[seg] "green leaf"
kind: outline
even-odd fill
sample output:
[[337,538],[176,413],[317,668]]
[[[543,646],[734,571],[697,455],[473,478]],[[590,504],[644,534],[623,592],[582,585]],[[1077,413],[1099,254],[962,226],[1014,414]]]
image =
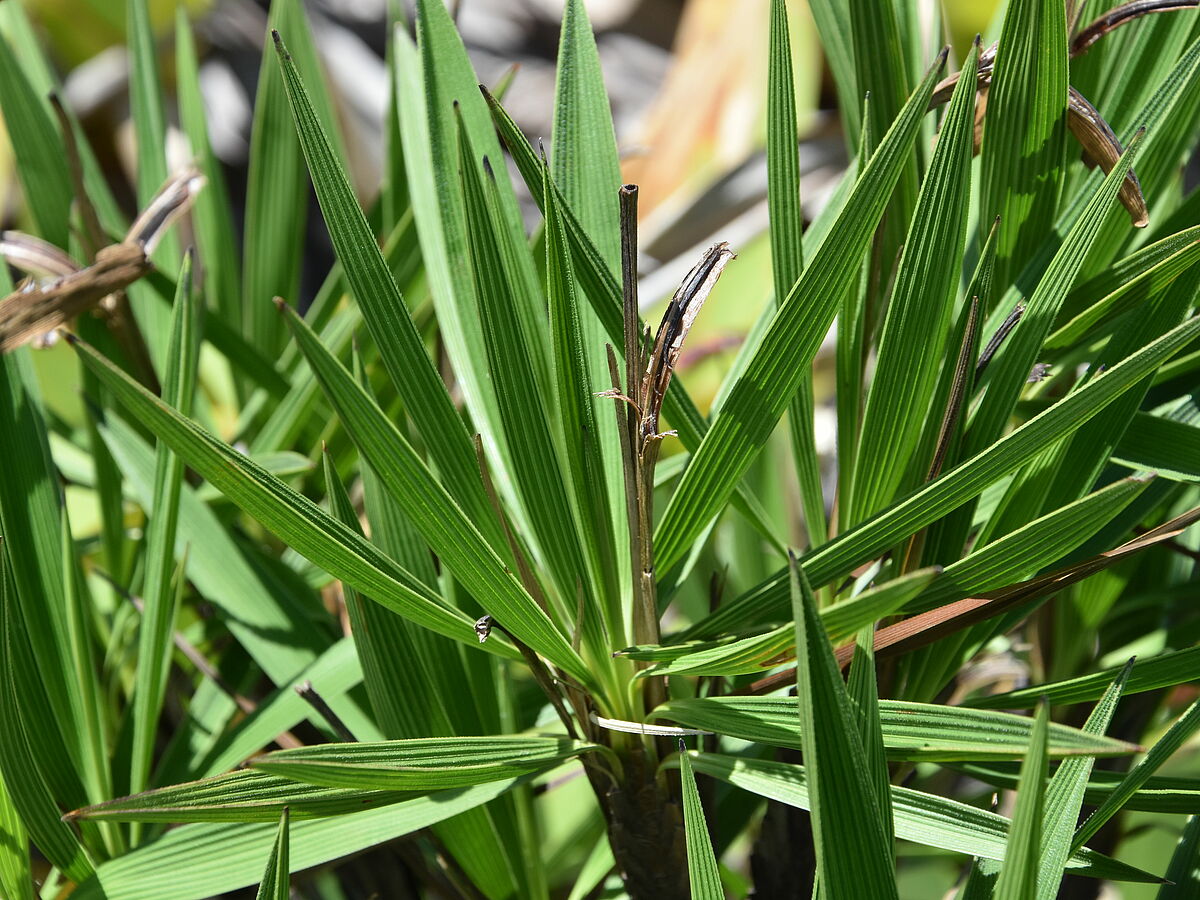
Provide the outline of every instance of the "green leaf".
[[[785,0],[771,0],[767,100],[767,126],[768,204],[774,296],[777,304],[787,297],[803,271],[803,211],[801,206],[799,154],[797,140],[798,129],[791,45]],[[828,530],[813,423],[814,405],[811,373],[807,373],[789,407],[789,424],[806,530],[812,547],[825,542]]]
[[[82,360],[129,410],[189,465],[218,488],[222,493],[306,558],[390,608],[435,631],[468,643],[476,640],[469,617],[444,605],[427,587],[363,539],[288,486],[171,409],[82,342],[74,342]],[[497,643],[494,652],[513,655],[506,645]]]
[[[1129,70],[1129,77],[1136,82],[1149,76],[1150,71],[1162,72],[1183,40],[1192,40],[1161,81],[1141,82],[1136,89],[1136,102],[1149,93],[1153,84],[1153,92],[1140,108],[1126,107],[1122,122],[1117,122],[1123,141],[1139,128],[1147,129],[1145,146],[1139,159],[1137,173],[1145,196],[1156,203],[1179,190],[1177,180],[1182,162],[1195,144],[1197,115],[1200,111],[1200,98],[1196,94],[1197,79],[1200,74],[1200,37],[1193,20],[1191,28],[1170,25],[1159,21],[1157,28],[1168,28],[1168,37],[1151,38],[1147,50],[1156,62],[1140,71],[1123,60],[1120,68]],[[1110,211],[1098,244],[1104,249],[1089,260],[1087,275],[1093,275],[1136,239],[1136,232],[1130,231],[1128,214],[1120,207]],[[1148,38],[1153,28],[1143,29]]]
[[996,861],[987,859],[975,858],[972,862],[968,876],[956,896],[956,900],[991,900],[1000,867]]
[[[623,508],[618,503],[619,518],[610,510],[609,497],[614,495],[607,490],[599,422],[607,419],[593,406],[593,386],[584,352],[584,339],[574,275],[561,217],[552,186],[547,176],[544,191],[547,295],[551,336],[555,396],[565,468],[569,475],[580,520],[580,532],[585,552],[589,553],[592,570],[600,575],[601,609],[613,645],[626,640],[622,595],[621,569],[628,568],[628,554],[617,555],[618,536],[627,535],[628,525]],[[623,481],[615,486],[619,492],[625,491]]]
[[[888,130],[900,115],[913,82],[920,80],[920,70],[929,51],[922,49],[919,58],[914,58],[914,76],[910,80],[900,20],[909,18],[893,0],[868,0],[850,6],[850,36],[853,46],[858,98],[871,97],[865,108],[862,137],[866,152],[873,153]],[[918,160],[923,149],[918,143],[917,153],[907,160],[889,203],[888,213],[881,222],[870,265],[874,276],[882,266],[889,269],[904,241],[904,236],[916,202]]]
[[[1164,776],[1151,776],[1125,804],[1124,809],[1163,813],[1191,814],[1200,813],[1200,779]],[[1004,788],[1015,788],[1019,774],[1015,763],[959,763],[953,767],[987,784]],[[1096,806],[1102,804],[1124,777],[1124,773],[1092,769],[1083,794],[1085,804]]]
[[[262,452],[292,445],[302,437],[306,428],[322,418],[317,412],[322,408],[323,399],[320,387],[311,376],[311,371],[297,350],[299,359],[294,367],[289,390],[274,406],[266,420],[250,440],[250,451]],[[361,324],[361,315],[356,305],[340,309],[321,330],[322,343],[333,353],[341,356],[351,344],[355,331]],[[265,392],[259,390],[244,407],[243,421],[253,413],[256,402],[263,404],[268,402]],[[290,343],[288,349],[295,349]]]
[[242,321],[240,263],[230,214],[231,206],[222,168],[213,152],[209,138],[206,113],[199,83],[199,66],[191,23],[183,7],[176,11],[175,48],[176,86],[180,123],[207,183],[193,201],[193,216],[197,245],[212,305],[222,320],[240,333]]
[[618,192],[621,182],[619,160],[611,110],[601,71],[600,60],[585,5],[581,0],[568,0],[564,9],[557,59],[554,112],[550,163],[553,180],[577,214],[579,221],[612,272],[616,273],[620,258]]
[[[0,560],[0,620],[0,710],[0,777],[10,793],[12,803],[33,842],[45,857],[76,881],[85,878],[93,871],[92,861],[77,836],[60,818],[60,811],[41,768],[48,765],[71,770],[68,763],[57,762],[50,744],[32,743],[29,738],[27,709],[30,699],[37,700],[22,682],[21,674],[34,674],[25,668],[30,654],[24,636],[18,632],[18,610],[14,601],[8,567]],[[18,654],[18,642],[24,645],[25,653]],[[82,788],[77,788],[76,796],[82,796]]]
[[11,626],[29,646],[32,664],[21,699],[23,712],[33,718],[24,722],[36,754],[36,763],[50,783],[56,799],[67,803],[84,801],[72,794],[83,780],[89,799],[98,800],[106,796],[103,786],[108,770],[102,734],[86,727],[98,698],[89,691],[95,684],[79,650],[90,647],[89,634],[78,619],[64,568],[63,508],[58,476],[49,452],[43,408],[28,349],[0,355],[0,457],[9,461],[0,472],[0,531],[12,588],[5,599]]
[[[958,559],[946,568],[908,611],[922,611],[977,593],[1002,587],[1030,576],[1059,560],[1087,540],[1145,490],[1148,483],[1140,479],[1125,479],[1038,519],[1017,530]],[[745,594],[722,606],[718,611],[683,634],[681,640],[717,634],[727,629],[782,615],[786,607],[786,572],[780,571]],[[825,568],[825,561],[818,555],[804,559],[805,571],[816,580],[823,581],[837,574]]]
[[[663,662],[644,674],[667,674],[726,675],[761,673],[781,664],[782,658],[794,656],[794,628],[790,622],[768,633],[690,651],[685,647],[670,645],[659,648],[640,648],[620,654],[632,659]],[[824,608],[819,613],[830,643],[838,644],[854,635],[863,626],[870,625],[902,608],[940,575],[940,569],[930,568],[915,571]]]
[[[988,367],[984,387],[985,393],[971,422],[967,436],[967,453],[972,454],[996,440],[1012,412],[1069,287],[1077,275],[1095,239],[1105,214],[1115,200],[1122,180],[1140,146],[1140,138],[1135,138],[1096,192],[1060,246],[1029,297],[1020,321],[1007,338]],[[1000,275],[998,267],[996,278],[1001,285]],[[1000,263],[998,249],[997,268]]]
[[[1033,707],[1043,695],[1055,706],[1097,700],[1121,673],[1122,668],[1112,668],[1058,682],[1028,687],[1009,692],[971,699],[966,702],[977,708],[999,708],[1004,709]],[[1134,694],[1183,684],[1200,679],[1200,646],[1183,650],[1167,652],[1151,658],[1136,661],[1124,685],[1124,695]]]
[[768,200],[770,215],[771,260],[774,291],[781,302],[803,272],[803,213],[800,201],[800,168],[797,141],[797,119],[791,46],[786,2],[771,1],[768,72]]
[[469,435],[429,357],[335,153],[290,55],[276,34],[276,47],[285,87],[315,189],[350,290],[355,297],[393,383],[404,402],[450,492],[495,547],[503,547],[503,539],[483,489]]
[[0,37],[0,110],[11,142],[17,175],[26,199],[26,206],[42,237],[63,249],[68,246],[70,208],[72,200],[72,190],[64,147],[44,100],[38,95],[22,67],[7,37]]
[[866,402],[852,483],[853,491],[841,520],[847,525],[860,521],[926,480],[930,460],[918,457],[923,431],[940,420],[941,410],[930,410],[940,364],[945,355],[965,244],[970,191],[971,152],[974,130],[975,73],[980,49],[976,44],[966,60],[939,135],[931,167],[924,180],[906,240],[878,344],[875,374]]
[[846,688],[816,612],[816,604],[808,584],[793,557],[790,561],[792,600],[797,652],[797,703],[800,731],[799,740],[811,786],[811,805],[817,874],[823,896],[835,900],[866,896],[897,897],[891,836],[885,832],[860,736]]
[[[1052,900],[1057,896],[1067,860],[1070,854],[1073,833],[1085,795],[1089,775],[1093,769],[1094,758],[1085,756],[1064,760],[1051,778],[1044,797],[1045,814],[1041,824],[1040,855],[1036,897],[1040,900]],[[1114,714],[1133,661],[1129,661],[1089,716],[1082,729],[1086,734],[1104,735]]]
[[138,155],[136,173],[137,202],[144,207],[167,178],[165,147],[166,137],[165,114],[157,66],[157,52],[146,0],[126,0],[125,23],[130,55],[130,103],[135,131]]
[[[56,79],[53,66],[42,51],[39,36],[23,4],[0,5],[0,30],[44,112],[47,122],[53,121],[53,113],[49,100],[51,93],[63,94],[62,86]],[[80,123],[69,109],[64,109],[73,129],[81,160],[85,186],[103,227],[111,235],[124,233],[127,221],[109,188],[106,175],[93,153]],[[35,167],[48,166],[52,172],[65,162],[65,148],[58,151],[58,162],[44,159],[30,161]],[[70,203],[70,182],[65,180],[59,188],[53,188],[61,202]],[[25,136],[9,122],[10,136],[15,140],[23,140]],[[65,232],[68,222],[65,213],[59,226]],[[7,86],[3,93],[8,101],[9,90]],[[114,12],[120,6],[113,4]]]
[[5,787],[2,772],[0,772],[0,867],[0,891],[13,900],[33,900],[33,876],[31,870],[28,836],[12,798],[12,792]]
[[[292,729],[307,718],[323,729],[327,729],[324,720],[315,714],[311,706],[296,692],[295,687],[307,681],[312,683],[337,714],[346,714],[345,698],[363,681],[363,674],[353,641],[347,637],[334,643],[311,663],[286,680],[269,695],[263,698],[251,713],[224,730],[214,741],[197,751],[198,760],[189,767],[187,774],[207,777],[241,764],[283,732]],[[369,739],[378,739],[384,736],[372,730],[364,731],[361,722],[356,732]]]
[[694,455],[654,534],[657,566],[663,570],[680,560],[700,533],[725,504],[750,463],[766,441],[827,332],[841,297],[858,275],[858,263],[904,165],[926,109],[944,54],[915,92],[863,172],[835,225],[793,290],[782,303],[756,351]]
[[[301,147],[289,113],[284,84],[271,42],[266,40],[260,65],[250,140],[243,248],[242,306],[245,334],[252,344],[270,357],[277,353],[282,343],[282,328],[269,302],[276,296],[297,300],[302,250],[308,202]],[[324,83],[321,68],[303,6],[298,0],[272,0],[267,28],[282,35],[292,49],[294,63],[308,89],[313,115],[331,141],[336,141],[338,160],[345,159],[334,124],[336,120]]]
[[[896,837],[923,845],[993,860],[1004,860],[1006,839],[1011,823],[1004,817],[977,807],[903,787],[893,786],[892,797]],[[690,759],[696,770],[758,795],[803,809],[810,809],[810,788],[804,766],[709,753],[700,754],[693,751]],[[1074,852],[1067,865],[1072,875],[1156,884],[1158,877],[1085,848]]]
[[1200,700],[1193,703],[1130,770],[1107,798],[1077,829],[1071,848],[1076,850],[1084,844],[1123,807],[1127,800],[1140,789],[1154,772],[1200,728]]
[[[392,739],[495,731],[501,727],[497,708],[477,703],[477,694],[495,695],[504,688],[491,662],[403,619],[347,588],[346,601],[354,642],[364,670],[364,683],[384,737]],[[509,862],[520,857],[519,835],[505,815],[508,801],[503,799],[436,825],[435,834],[485,894],[507,894],[519,889],[517,878],[521,870]],[[368,467],[363,473],[364,505],[375,544],[431,585],[438,584],[432,556],[406,516]],[[332,510],[349,525],[359,520],[335,474],[330,453],[323,454]],[[407,702],[413,696],[424,697],[421,703]]]
[[[835,355],[835,398],[838,493],[844,496],[851,495],[864,398],[867,352],[867,304],[875,252],[866,252],[859,263],[859,275],[839,299]],[[853,190],[870,159],[870,150],[874,138],[868,114],[870,94],[863,94],[863,126],[853,165],[853,176],[848,174],[843,180]],[[844,211],[846,199],[837,215]]]
[[[168,176],[166,150],[167,129],[161,84],[158,71],[156,43],[151,25],[148,0],[126,0],[126,33],[129,46],[129,98],[137,147],[136,190],[138,204],[142,209],[148,205]],[[156,370],[165,374],[167,335],[171,334],[170,313],[154,300],[152,289],[144,282],[135,282],[128,290],[130,302]],[[154,261],[163,269],[173,272],[180,263],[180,241],[173,230],[165,234],[153,254]]]
[[[365,674],[364,681],[377,719],[388,739],[453,733],[439,682],[440,667],[432,664],[426,648],[421,646],[404,619],[395,616],[349,587],[344,587],[346,603],[355,648]],[[368,470],[364,475],[364,494],[368,496],[367,507],[375,543],[387,552],[398,547],[393,525],[378,508],[385,502],[394,503],[382,490],[377,478]],[[331,513],[348,526],[361,532],[358,516],[337,474],[330,453],[323,452],[323,466]],[[423,692],[428,701],[420,704],[405,703],[402,698]],[[436,576],[424,571],[421,576],[430,586],[436,584]],[[418,550],[428,552],[418,538]]]
[[[930,428],[925,431],[917,457],[931,461],[929,471],[935,476],[959,463],[963,432],[976,376],[975,367],[980,354],[980,332],[985,309],[989,306],[992,295],[997,221],[993,221],[963,296],[965,301],[961,306],[947,348],[958,348],[952,364],[949,352],[934,390],[931,410],[934,416],[941,416],[941,425],[936,429]],[[927,561],[957,558],[965,542],[960,536],[961,528],[971,526],[964,511],[932,527],[928,536],[924,537]],[[951,543],[951,551],[940,554],[940,544]]]
[[1000,285],[1008,285],[1047,235],[1047,224],[1052,220],[1061,193],[1065,168],[1068,63],[1065,5],[1057,0],[1021,0],[1008,4],[994,65],[981,148],[981,225],[998,215],[1001,221],[997,247],[996,276]]
[[[550,428],[551,414],[545,403],[551,385],[540,382],[532,360],[546,351],[540,337],[525,330],[511,300],[518,287],[511,267],[505,264],[514,254],[504,252],[506,237],[500,217],[495,175],[486,156],[482,158],[490,192],[484,187],[470,139],[460,121],[459,136],[460,168],[466,212],[467,239],[486,357],[476,363],[485,363],[492,382],[517,490],[532,526],[526,537],[535,539],[557,586],[556,599],[571,597],[579,587],[584,591],[588,608],[596,608],[596,574],[589,571],[582,554],[576,520],[559,461],[563,453]],[[601,643],[593,648],[603,654],[612,648]]]
[[1072,290],[1065,300],[1055,323],[1058,327],[1047,337],[1043,346],[1047,349],[1072,347],[1120,314],[1141,306],[1144,302],[1200,260],[1200,226],[1195,226],[1143,247]]
[[854,47],[850,19],[850,8],[837,0],[811,0],[810,7],[819,35],[825,61],[829,65],[839,100],[839,105],[844,121],[846,146],[851,156],[859,146],[864,125],[862,101],[866,90],[860,90],[857,82]]
[[280,816],[277,837],[267,861],[267,866],[256,896],[258,900],[288,900],[290,895],[289,884],[289,809],[285,807]]
[[312,784],[333,787],[381,790],[427,790],[459,788],[543,771],[598,747],[589,743],[551,737],[498,736],[494,737],[449,737],[412,739],[372,743],[328,744],[276,751],[253,759],[250,764],[257,770]]
[[606,834],[601,836],[586,859],[572,888],[567,900],[583,900],[602,882],[612,869],[614,865],[614,858],[610,843]]
[[[884,834],[891,837],[894,833],[890,780],[880,714],[875,654],[873,648],[874,626],[866,625],[859,630],[854,646],[847,682],[847,692],[855,712],[866,760],[866,772],[872,777],[875,800],[881,814]],[[892,862],[895,862],[894,844],[889,849]]]
[[1163,416],[1139,412],[1135,414],[1113,452],[1113,461],[1137,470],[1154,472],[1166,478],[1191,482],[1200,481],[1200,427]]
[[[578,285],[603,325],[609,341],[616,349],[624,346],[624,330],[622,288],[577,219],[560,191],[551,183],[562,219]],[[515,123],[495,98],[485,92],[492,118],[535,202],[542,203],[546,167]],[[708,425],[685,390],[681,377],[675,376],[670,382],[664,404],[664,415],[675,428],[685,448],[693,452],[698,446]],[[759,503],[739,481],[733,503],[772,544],[782,550],[782,544],[775,536]]]
[[913,597],[919,596],[942,576],[942,570],[938,566],[915,570],[865,590],[858,594],[824,607],[819,613],[831,642],[836,644],[848,639],[866,625],[872,625],[901,609],[906,608]]
[[1036,895],[1042,844],[1043,811],[1046,791],[1048,704],[1043,702],[1039,707],[1030,741],[1029,752],[1022,766],[1017,792],[1016,806],[1002,868],[994,892],[995,900],[1025,900]]
[[[222,823],[195,824],[171,830],[154,843],[99,866],[95,875],[72,894],[78,900],[101,900],[120,896],[126,900],[199,900],[257,883],[262,874],[262,863],[277,834],[277,813],[269,822],[233,826]],[[372,810],[320,821],[296,822],[290,829],[289,853],[291,870],[298,871],[342,857],[424,828],[498,797],[516,784],[515,778],[463,790],[445,791]]]
[[[979,539],[989,540],[991,528],[1005,529],[1009,524],[1022,522],[1049,506],[1056,506],[1074,499],[1090,488],[1101,476],[1115,447],[1141,404],[1151,380],[1147,379],[1073,435],[1069,441],[1060,444],[1029,465],[1026,473],[1017,476]],[[1177,280],[1152,300],[1142,312],[1105,342],[1102,359],[1120,359],[1128,356],[1184,320],[1200,287],[1200,272],[1193,272]]]
[[685,836],[687,853],[690,894],[693,900],[723,900],[725,895],[721,882],[717,863],[689,755],[681,738],[678,758],[681,778]]
[[[595,679],[568,641],[517,580],[503,560],[437,480],[406,439],[336,359],[330,356],[304,322],[288,306],[283,308],[292,333],[355,444],[432,549],[473,595],[486,601],[489,611],[505,628],[588,685]],[[365,586],[362,591],[378,601],[378,595]]]
[[[512,514],[520,530],[524,530],[524,513],[512,488],[515,483],[496,399],[485,368],[478,363],[486,357],[469,256],[457,141],[456,102],[474,147],[491,160],[503,158],[464,46],[443,3],[421,0],[417,5],[416,30],[419,52],[405,29],[395,29],[393,47],[398,70],[400,125],[409,190],[421,248],[421,255],[443,345],[457,378],[470,419],[483,440],[498,490],[514,506]],[[513,273],[520,290],[511,298],[518,317],[529,334],[547,335],[541,294],[530,253],[520,252],[512,254]],[[524,229],[512,189],[506,178],[497,181],[503,225],[512,248],[524,246]],[[533,351],[532,360],[540,384],[550,384],[547,337]]]
[[1200,868],[1196,864],[1197,855],[1200,851],[1200,815],[1194,815],[1189,818],[1174,852],[1164,878],[1166,882],[1160,889],[1157,895],[1158,900],[1185,900],[1196,897],[1200,890]]
[[[277,684],[286,684],[309,665],[331,644],[332,636],[307,615],[290,592],[273,592],[264,575],[253,567],[214,510],[202,500],[202,490],[219,494],[210,483],[197,490],[181,482],[178,523],[174,549],[174,558],[185,559],[187,579],[216,610],[227,628],[267,677]],[[109,411],[99,429],[119,465],[131,495],[151,519],[157,515],[154,500],[156,469],[155,451],[116,411]]]
[[413,799],[422,794],[395,790],[378,791],[328,787],[306,784],[275,774],[248,769],[243,769],[186,783],[168,786],[76,810],[68,814],[68,820],[98,820],[182,823],[220,822],[237,823],[277,823],[286,808],[294,822],[345,815]]
[[[573,209],[611,276],[618,272],[620,261],[619,193],[621,174],[612,113],[592,29],[583,0],[569,0],[563,11],[556,70],[555,96],[549,167],[545,173]],[[539,191],[546,220],[548,299],[554,309],[552,265],[558,267],[569,284],[571,312],[574,339],[564,347],[560,342],[566,336],[553,329],[564,322],[552,314],[551,321],[556,375],[562,376],[568,346],[586,375],[585,395],[558,403],[564,420],[567,454],[584,442],[584,459],[596,470],[587,476],[573,475],[586,487],[589,498],[581,498],[580,508],[596,522],[586,545],[597,547],[601,572],[611,573],[608,593],[629,582],[628,554],[615,555],[614,548],[627,546],[628,532],[619,434],[609,399],[594,397],[592,392],[610,387],[605,348],[605,328],[592,303],[580,302],[561,220],[553,234],[551,219],[562,215],[555,204],[555,192],[548,184]],[[613,610],[605,608],[609,633],[621,635]],[[613,595],[606,606],[619,605],[619,597]],[[584,434],[574,429],[581,423],[588,429]]]
[[[825,584],[847,574],[850,570],[974,497],[987,486],[1041,453],[1048,444],[1067,436],[1155,370],[1180,349],[1200,335],[1200,317],[1193,317],[1102,373],[971,458],[878,514],[859,524],[800,560],[807,578],[816,584]],[[752,593],[727,604],[683,637],[719,634],[746,615],[746,608],[776,599],[782,572],[764,585],[761,593]]]
[[972,551],[946,567],[943,575],[905,612],[921,612],[966,597],[999,589],[1034,576],[1045,568],[1058,562],[1098,532],[1137,499],[1151,483],[1152,479],[1136,477],[1116,481],[1070,504],[1058,509]]
[[[1024,757],[1029,745],[1032,724],[1029,718],[1012,714],[894,700],[879,700],[879,713],[884,742],[890,759],[920,760],[985,759],[1011,759]],[[724,696],[671,700],[657,708],[652,716],[688,726],[760,743],[803,749],[803,724],[796,726],[797,699],[793,697]],[[1136,746],[1103,736],[1087,734],[1064,725],[1049,725],[1049,753],[1055,758],[1078,756],[1120,756],[1136,752]]]
[[[1200,40],[1194,39],[1161,81],[1154,84],[1153,93],[1141,106],[1124,111],[1127,120],[1122,138],[1127,139],[1137,129],[1146,129],[1144,147],[1139,158],[1138,175],[1145,195],[1153,200],[1165,190],[1174,190],[1169,183],[1177,174],[1180,161],[1194,143],[1193,132],[1195,125],[1198,99],[1195,88],[1200,72]],[[1098,274],[1132,236],[1128,216],[1123,209],[1114,207],[1110,212],[1084,273],[1087,278]],[[1059,216],[1055,226],[1055,235],[1064,235],[1076,221],[1102,177],[1098,168],[1083,178],[1071,202]],[[1053,242],[1049,242],[1043,252],[1030,265],[1038,270],[1055,248]],[[1151,51],[1156,64],[1160,62],[1164,47],[1160,37]],[[1140,80],[1147,76],[1144,68],[1133,77]],[[1125,69],[1128,63],[1123,59],[1114,69]],[[1132,29],[1149,35],[1153,29]],[[1184,224],[1194,224],[1194,219]]]
[[[129,788],[133,793],[144,789],[148,783],[157,738],[158,722],[166,692],[177,607],[177,593],[172,584],[179,505],[184,463],[161,442],[156,453],[154,492],[146,542],[142,621],[138,633],[138,664],[134,689],[133,731]],[[197,376],[199,341],[196,332],[196,310],[192,295],[192,253],[186,253],[179,275],[164,373],[163,399],[185,416],[190,415]]]
[[[129,82],[130,100],[137,147],[136,188],[138,204],[144,209],[168,177],[166,153],[167,125],[157,59],[157,49],[147,0],[126,0],[126,29],[130,60]],[[180,252],[178,237],[173,233],[167,233],[153,256],[158,263],[168,265],[171,272],[177,264]],[[152,342],[170,331],[166,330],[148,336]]]

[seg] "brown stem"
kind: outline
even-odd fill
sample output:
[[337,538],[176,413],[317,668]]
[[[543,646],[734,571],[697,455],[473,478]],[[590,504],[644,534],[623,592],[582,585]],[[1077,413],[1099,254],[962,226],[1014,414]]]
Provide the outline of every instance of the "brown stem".
[[346,743],[357,742],[357,739],[320,693],[316,691],[310,680],[306,680],[294,688],[297,694],[317,712],[341,741]]
[[1024,304],[1017,304],[1004,320],[990,339],[978,359],[975,372],[975,382],[977,383],[1006,338],[1019,322],[1025,310]]
[[474,627],[481,643],[485,642],[494,628],[503,632],[512,642],[523,656],[534,679],[544,692],[561,721],[568,736],[574,739],[578,738],[574,722],[564,706],[561,695],[549,671],[535,651],[502,626],[490,615],[486,615],[477,620]]
[[1071,42],[1070,55],[1074,57],[1083,53],[1102,37],[1119,27],[1151,13],[1166,12],[1194,8],[1198,5],[1196,0],[1135,0],[1110,10],[1078,32]]

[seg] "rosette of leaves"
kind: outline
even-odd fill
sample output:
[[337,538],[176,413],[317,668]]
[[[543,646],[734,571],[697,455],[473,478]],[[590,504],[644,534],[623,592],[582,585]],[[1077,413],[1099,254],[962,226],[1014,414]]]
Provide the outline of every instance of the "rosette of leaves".
[[[84,403],[73,420],[46,399],[26,346],[0,359],[0,509],[4,568],[0,619],[0,892],[40,896],[196,898],[247,889],[285,897],[290,872],[318,897],[352,881],[385,896],[782,896],[815,883],[827,898],[899,896],[901,880],[921,868],[940,896],[961,877],[961,896],[1054,897],[1066,875],[1195,890],[1195,819],[1170,864],[1120,855],[1126,813],[1200,813],[1185,746],[1200,720],[1181,685],[1195,680],[1200,354],[1200,204],[1180,174],[1200,128],[1200,27],[1181,4],[1136,3],[1110,11],[1053,0],[1012,0],[991,41],[939,51],[919,4],[810,4],[839,96],[850,165],[815,221],[802,211],[788,6],[775,0],[764,34],[771,293],[707,412],[689,394],[679,354],[717,279],[747,278],[719,239],[691,270],[653,328],[639,317],[635,186],[623,186],[595,42],[580,0],[565,4],[549,154],[538,152],[503,109],[505,84],[482,92],[446,8],[428,0],[388,31],[390,99],[383,183],[364,208],[350,183],[337,109],[297,0],[274,0],[256,100],[245,228],[239,247],[225,184],[208,142],[191,25],[181,12],[174,27],[177,117],[207,183],[190,210],[195,259],[173,231],[138,256],[128,278],[98,283],[98,252],[129,231],[81,127],[50,95],[56,86],[20,4],[0,4],[0,101],[28,205],[28,235],[0,242],[15,266],[32,246],[63,265],[73,291],[36,279],[0,302],[0,314],[47,305],[68,327]],[[130,91],[143,205],[167,179],[164,91],[144,0],[129,0]],[[295,309],[309,183],[338,258],[312,305]],[[836,384],[837,462],[817,456],[813,408]],[[542,215],[527,234],[505,158]],[[979,784],[1017,793],[991,812]],[[939,852],[935,871],[916,864],[913,844]],[[833,361],[818,353],[836,318]]]

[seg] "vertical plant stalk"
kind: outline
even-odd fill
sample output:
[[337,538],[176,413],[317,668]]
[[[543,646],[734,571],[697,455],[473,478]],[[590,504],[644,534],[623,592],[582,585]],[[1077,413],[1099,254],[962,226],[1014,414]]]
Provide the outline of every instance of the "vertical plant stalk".
[[[608,362],[612,388],[599,394],[622,402],[616,408],[623,463],[632,575],[632,621],[634,642],[642,645],[660,642],[657,594],[652,537],[654,473],[661,439],[675,432],[659,430],[660,411],[684,341],[702,305],[733,254],[724,242],[711,247],[685,278],[669,304],[652,344],[639,327],[637,293],[637,185],[624,185],[619,193],[622,258],[624,381],[613,346],[608,344]],[[681,900],[688,896],[687,856],[679,804],[667,786],[655,778],[655,757],[649,746],[634,741],[623,755],[624,768],[620,781],[604,794],[597,790],[608,818],[609,836],[617,865],[633,900]],[[650,711],[667,699],[666,678],[643,679],[645,710]]]
[[[660,642],[652,533],[654,473],[661,439],[676,432],[659,430],[659,420],[665,396],[687,334],[725,265],[735,256],[724,241],[711,247],[681,282],[665,312],[647,358],[643,352],[638,323],[637,270],[637,185],[624,185],[619,192],[621,237],[625,357],[625,393],[621,393],[617,369],[610,350],[610,370],[614,387],[604,395],[625,401],[624,416],[618,409],[618,421],[622,435],[633,579],[633,638],[638,645]],[[644,691],[647,709],[652,709],[666,698],[665,679],[647,679]]]
[[[659,643],[659,633],[652,547],[653,458],[646,459],[640,435],[646,400],[642,375],[644,364],[638,317],[637,264],[637,221],[638,187],[627,183],[619,191],[625,356],[625,388],[628,401],[622,417],[618,412],[618,424],[625,433],[622,440],[625,469],[633,585],[633,637],[637,644]],[[646,688],[647,709],[652,708],[665,697],[661,681],[655,678]]]

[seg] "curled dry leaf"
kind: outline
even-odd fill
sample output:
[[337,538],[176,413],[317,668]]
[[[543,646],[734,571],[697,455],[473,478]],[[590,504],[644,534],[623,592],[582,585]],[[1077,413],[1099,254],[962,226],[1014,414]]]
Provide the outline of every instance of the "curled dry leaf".
[[20,288],[0,302],[0,352],[7,352],[63,324],[144,275],[152,267],[143,250],[136,244],[121,243],[102,249],[97,255],[95,264],[41,285],[27,279]]
[[[1068,91],[1068,127],[1083,149],[1083,161],[1090,169],[1099,165],[1106,174],[1115,166],[1123,150],[1115,133],[1091,103],[1071,86]],[[1120,188],[1119,199],[1129,213],[1133,226],[1141,228],[1148,224],[1148,212],[1137,176],[1131,167]]]
[[[1103,117],[1089,101],[1073,87],[1068,87],[1067,127],[1083,149],[1083,161],[1090,169],[1098,164],[1107,175],[1112,169],[1124,150],[1116,135]],[[979,151],[983,119],[986,112],[988,93],[993,76],[997,47],[994,43],[980,54],[977,80],[978,98],[976,120],[975,153]],[[1148,211],[1138,178],[1131,167],[1120,188],[1119,199],[1128,212],[1133,226],[1141,228],[1148,224]],[[948,101],[959,79],[959,73],[953,73],[937,85],[930,101],[931,109]],[[1127,6],[1154,5],[1138,2]],[[1177,1],[1171,8],[1182,8]],[[1189,5],[1195,6],[1197,0],[1191,0]],[[1081,51],[1073,49],[1072,56]]]
[[690,270],[675,293],[662,318],[653,346],[639,395],[642,401],[640,438],[643,443],[658,437],[658,423],[663,401],[684,342],[703,304],[714,287],[723,269],[735,255],[726,242],[719,242],[709,249],[697,265]]
[[0,352],[7,352],[64,324],[145,275],[152,268],[148,257],[167,228],[190,207],[192,200],[204,184],[204,179],[197,169],[190,167],[167,181],[135,221],[123,241],[100,250],[91,266],[82,267],[62,250],[36,237],[15,232],[4,232],[0,239],[0,254],[13,265],[32,274],[54,276],[48,281],[24,280],[18,289],[0,301]]
[[46,277],[62,277],[79,271],[82,267],[77,261],[60,248],[38,237],[21,232],[5,230],[0,232],[0,255],[14,267],[28,273]]

